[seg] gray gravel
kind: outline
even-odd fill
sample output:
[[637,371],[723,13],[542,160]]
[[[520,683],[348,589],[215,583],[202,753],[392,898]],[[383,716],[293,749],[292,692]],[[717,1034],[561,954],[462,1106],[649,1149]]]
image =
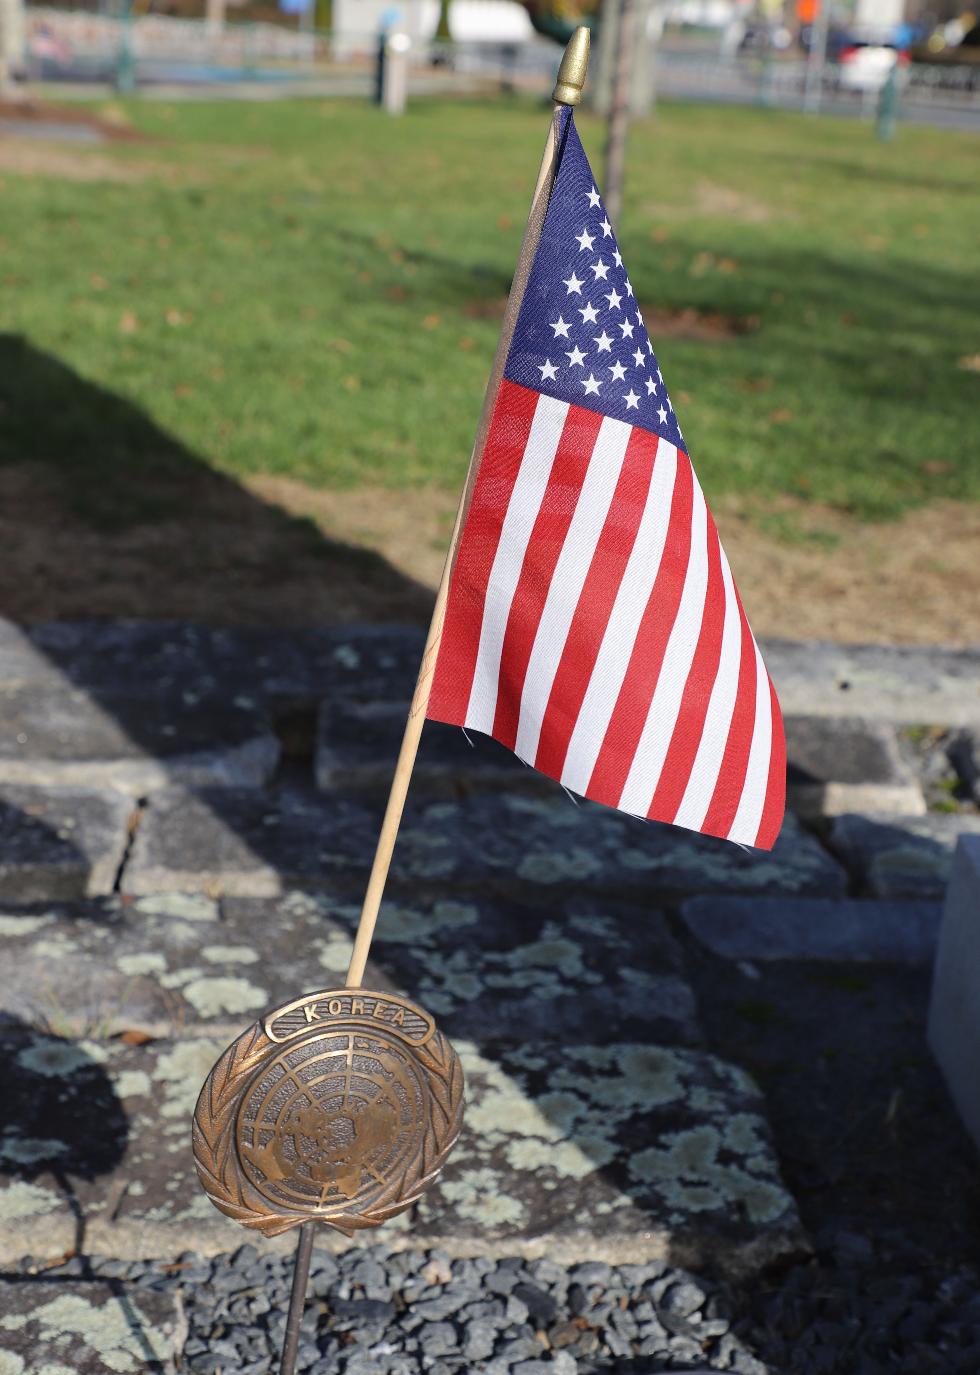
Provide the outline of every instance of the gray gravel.
[[[470,1370],[498,1375],[642,1375],[646,1372],[724,1370],[749,1375],[784,1372],[788,1375],[975,1375],[980,1368],[980,1270],[964,1265],[940,1269],[907,1238],[866,1238],[837,1230],[820,1239],[816,1256],[742,1292],[662,1262],[614,1267],[597,1261],[566,1268],[547,1259],[453,1260],[438,1250],[393,1252],[379,1245],[334,1256],[315,1251],[297,1370],[312,1375],[443,1375]],[[291,1259],[244,1245],[237,1252],[206,1259],[188,1252],[177,1263],[74,1260],[43,1276],[112,1279],[122,1288],[179,1290],[188,1325],[179,1371],[202,1375],[267,1375],[276,1368],[289,1294]],[[19,1273],[33,1270],[28,1258]]]

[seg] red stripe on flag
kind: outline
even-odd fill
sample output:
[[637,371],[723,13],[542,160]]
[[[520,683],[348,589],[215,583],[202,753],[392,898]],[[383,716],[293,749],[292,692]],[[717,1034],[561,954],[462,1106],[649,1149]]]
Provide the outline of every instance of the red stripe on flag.
[[703,833],[727,838],[736,814],[744,785],[755,721],[756,681],[756,651],[749,624],[736,589],[741,628],[741,654],[736,696],[726,746],[712,798],[700,829]]
[[527,443],[540,393],[503,380],[500,387],[454,568],[432,690],[426,714],[429,718],[463,726],[477,660],[487,588],[505,517]]
[[603,417],[597,413],[570,405],[542,501],[535,521],[508,616],[501,656],[497,700],[492,732],[493,737],[511,750],[515,747],[525,677],[536,634],[556,566],[579,496]]
[[588,797],[614,807],[618,805],[642,733],[682,594],[689,560],[692,525],[693,495],[693,473],[685,454],[677,450],[677,473],[672,497],[670,518],[662,558],[651,594],[643,614],[626,672],[586,792]]
[[637,428],[632,431],[610,508],[588,570],[553,681],[544,717],[534,767],[555,779],[561,777],[571,736],[581,709],[609,619],[646,506],[658,444],[657,436]]
[[660,776],[648,812],[649,819],[673,822],[684,795],[700,742],[712,690],[718,670],[725,615],[725,595],[718,534],[713,520],[708,512],[707,529],[708,572],[704,607],[698,641],[685,684],[680,707]]
[[772,848],[780,831],[784,814],[786,775],[786,753],[783,723],[777,696],[770,679],[769,684],[772,718],[772,745],[765,803],[756,842],[758,847],[768,850]]

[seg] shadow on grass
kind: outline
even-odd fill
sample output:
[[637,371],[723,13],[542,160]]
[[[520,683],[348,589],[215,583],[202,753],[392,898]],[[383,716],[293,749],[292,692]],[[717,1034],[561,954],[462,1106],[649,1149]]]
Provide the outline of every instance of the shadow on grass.
[[0,615],[21,622],[91,616],[185,617],[211,623],[296,625],[353,620],[426,621],[432,594],[368,550],[326,538],[315,525],[258,499],[236,481],[214,470],[126,400],[88,381],[20,336],[0,334],[0,535],[5,547],[0,577]]

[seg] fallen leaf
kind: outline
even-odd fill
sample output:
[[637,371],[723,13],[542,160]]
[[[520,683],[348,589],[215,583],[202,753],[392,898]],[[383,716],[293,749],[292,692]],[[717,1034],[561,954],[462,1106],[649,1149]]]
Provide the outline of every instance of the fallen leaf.
[[155,1039],[151,1034],[143,1030],[137,1029],[130,1029],[121,1033],[118,1039],[125,1044],[138,1046],[150,1042]]
[[118,328],[121,333],[128,334],[133,334],[139,329],[139,322],[137,317],[132,311],[126,311],[121,315]]
[[423,318],[422,324],[423,328],[430,330],[438,327],[441,322],[441,317],[437,314],[429,314]]
[[965,355],[958,360],[959,367],[964,370],[976,372],[980,372],[980,353],[970,355]]
[[794,412],[790,409],[783,406],[772,411],[769,415],[769,420],[773,423],[782,423],[794,418]]

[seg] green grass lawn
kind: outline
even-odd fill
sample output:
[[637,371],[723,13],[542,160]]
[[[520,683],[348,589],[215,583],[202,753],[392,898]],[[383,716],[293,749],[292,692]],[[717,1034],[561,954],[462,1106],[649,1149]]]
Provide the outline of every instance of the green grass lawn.
[[[126,399],[202,460],[231,475],[275,472],[321,486],[436,484],[457,488],[464,470],[547,123],[543,109],[522,103],[469,105],[416,102],[401,121],[354,102],[160,104],[131,101],[122,109],[150,141],[71,150],[71,160],[118,164],[128,179],[78,180],[0,172],[0,332],[17,335],[112,396]],[[892,144],[880,145],[869,125],[757,111],[670,106],[632,131],[621,247],[645,312],[697,310],[745,329],[724,339],[651,333],[708,495],[790,493],[826,502],[864,518],[889,518],[933,498],[980,495],[977,431],[980,373],[963,361],[980,354],[980,140],[966,134],[902,128]],[[0,353],[0,461],[37,457],[57,467],[76,507],[97,521],[152,516],[153,506],[120,509],[111,487],[121,465],[146,471],[148,494],[165,453],[147,452],[116,423],[108,440],[97,405],[59,406],[42,369],[4,369]],[[579,124],[594,166],[601,167],[602,125],[586,115]]]

